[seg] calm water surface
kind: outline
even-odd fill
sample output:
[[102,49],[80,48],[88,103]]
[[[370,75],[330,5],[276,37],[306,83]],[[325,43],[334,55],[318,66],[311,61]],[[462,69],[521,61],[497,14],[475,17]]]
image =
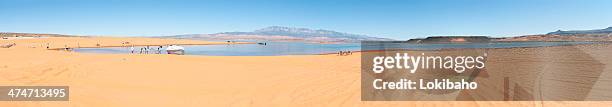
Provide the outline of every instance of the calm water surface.
[[[289,55],[302,55],[313,54],[336,53],[340,51],[359,51],[362,47],[360,43],[336,44],[319,44],[313,43],[291,42],[268,42],[267,45],[251,44],[216,45],[184,45],[185,49],[186,55],[199,55],[222,56],[266,56]],[[502,48],[525,47],[557,46],[564,45],[587,44],[594,42],[501,42],[499,43],[465,43],[443,44],[408,44],[404,43],[390,44],[383,46],[387,49],[391,48],[421,50],[432,50],[450,48]],[[73,50],[77,52],[94,53],[102,53],[121,54],[132,53],[129,47],[110,47],[108,48],[80,48]],[[365,50],[370,50],[381,49],[376,45],[371,45],[367,46],[363,46]],[[135,47],[136,53],[139,53],[141,47]],[[161,49],[161,54],[165,54],[165,47]],[[156,53],[156,46],[155,49],[149,53]]]

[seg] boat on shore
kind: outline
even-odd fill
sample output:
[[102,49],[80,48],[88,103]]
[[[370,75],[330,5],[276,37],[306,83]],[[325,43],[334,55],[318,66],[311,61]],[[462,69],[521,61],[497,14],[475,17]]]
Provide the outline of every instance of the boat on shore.
[[167,46],[166,50],[168,54],[184,55],[185,54],[184,49],[184,47],[173,45],[172,45],[168,47]]

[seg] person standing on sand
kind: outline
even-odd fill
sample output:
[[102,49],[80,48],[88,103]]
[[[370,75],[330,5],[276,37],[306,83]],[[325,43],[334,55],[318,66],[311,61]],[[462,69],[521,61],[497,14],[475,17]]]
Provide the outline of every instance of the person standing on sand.
[[145,54],[149,54],[149,50],[150,50],[148,45],[147,47],[146,45],[145,50]]
[[134,50],[135,50],[134,46],[131,46],[130,49],[131,54],[134,54]]
[[157,49],[157,54],[161,54],[162,45],[161,47],[160,45]]

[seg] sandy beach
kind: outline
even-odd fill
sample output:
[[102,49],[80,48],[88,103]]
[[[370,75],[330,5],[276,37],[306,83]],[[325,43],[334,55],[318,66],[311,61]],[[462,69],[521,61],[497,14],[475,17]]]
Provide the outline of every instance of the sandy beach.
[[[28,107],[33,106],[60,107],[75,106],[98,107],[121,106],[129,107],[140,106],[178,107],[195,106],[277,106],[292,107],[329,106],[333,107],[344,106],[374,106],[378,107],[391,106],[449,106],[460,107],[483,106],[605,106],[612,105],[611,101],[453,101],[361,101],[360,92],[360,52],[348,56],[326,55],[255,56],[205,56],[145,54],[107,54],[81,53],[52,50],[48,50],[45,45],[49,43],[51,48],[78,47],[107,47],[112,46],[186,44],[225,44],[225,42],[213,42],[190,40],[145,38],[83,37],[51,37],[45,38],[10,40],[0,40],[0,44],[9,43],[16,43],[16,47],[6,48],[0,48],[0,85],[8,86],[13,85],[61,85],[70,86],[70,101],[20,101],[14,102],[0,101],[0,107]],[[519,73],[539,72],[544,74],[556,71],[566,71],[583,70],[597,66],[597,75],[603,77],[612,77],[612,57],[608,57],[612,50],[612,46],[608,44],[527,48],[494,49],[490,50],[490,61],[499,63],[487,66],[487,71],[508,72],[519,69],[514,75],[523,75]],[[563,66],[568,63],[577,64],[584,67],[578,68],[538,69],[538,66],[528,65],[541,65],[552,59],[558,59],[551,65]],[[596,78],[590,87],[600,89],[610,89],[611,78]],[[604,90],[595,90],[576,94],[588,98],[597,99],[597,94],[606,92]],[[583,54],[589,56],[589,62],[597,62],[593,67],[593,63],[567,62],[573,58],[582,58]],[[559,51],[581,50],[579,54],[558,54]],[[534,61],[526,65],[512,64],[518,61]],[[544,56],[540,59],[529,59],[528,56],[551,55],[553,56]],[[496,75],[491,75],[490,81],[497,81]],[[512,53],[518,50],[526,54]],[[512,55],[516,57],[507,58]]]

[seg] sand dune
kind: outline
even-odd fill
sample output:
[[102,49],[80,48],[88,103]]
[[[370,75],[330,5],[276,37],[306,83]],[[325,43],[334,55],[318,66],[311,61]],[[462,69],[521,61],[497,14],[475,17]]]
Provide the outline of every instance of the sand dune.
[[[43,49],[41,45],[49,43],[54,47],[62,48],[64,44],[74,48],[76,43],[81,46],[94,46],[99,43],[105,46],[122,46],[121,42],[128,41],[133,44],[142,45],[185,44],[222,44],[222,42],[211,42],[184,40],[140,38],[40,38],[32,39],[1,41],[0,43],[16,43],[18,47],[8,48],[0,48],[0,85],[65,85],[70,86],[70,101],[64,102],[40,102],[26,101],[14,102],[0,101],[0,107],[19,107],[42,106],[51,107],[82,106],[93,107],[124,106],[246,106],[375,106],[452,106],[460,107],[465,106],[607,106],[612,104],[607,101],[515,101],[508,102],[500,101],[360,101],[360,53],[347,56],[325,55],[267,56],[200,56],[154,55],[102,54],[78,53]],[[612,53],[612,45],[599,45],[576,48],[590,55],[603,64],[601,75],[610,75],[610,63],[611,59],[607,53]],[[507,65],[499,66],[491,65],[497,69],[513,69],[515,65]],[[610,81],[595,83],[597,87],[609,87]],[[537,51],[550,48],[533,48],[524,51]],[[512,54],[499,50],[500,56]],[[561,49],[574,47],[559,47],[554,49]]]

